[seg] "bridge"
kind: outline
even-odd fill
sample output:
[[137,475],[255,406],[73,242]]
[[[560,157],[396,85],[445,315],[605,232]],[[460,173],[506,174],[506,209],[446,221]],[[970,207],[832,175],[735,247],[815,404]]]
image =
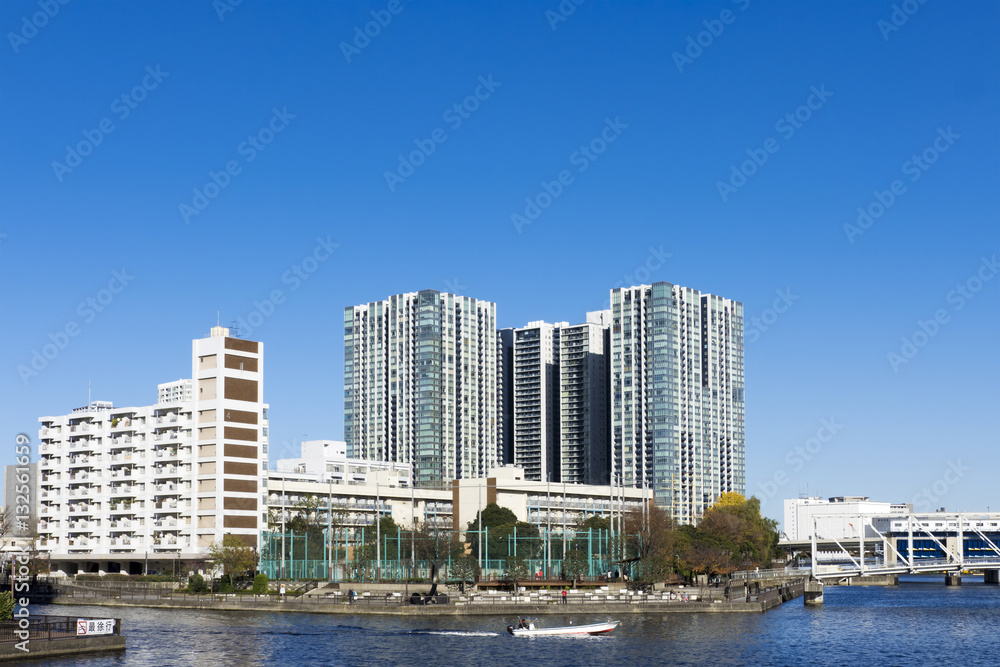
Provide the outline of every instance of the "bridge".
[[[962,572],[970,569],[983,570],[985,583],[1000,584],[1000,514],[932,512],[928,513],[814,515],[810,541],[800,546],[810,548],[812,577],[820,581],[872,576],[945,572],[948,585],[960,585]],[[846,525],[857,535],[845,537],[842,528]],[[801,545],[791,542],[782,544],[787,548]],[[830,526],[838,525],[841,531]]]

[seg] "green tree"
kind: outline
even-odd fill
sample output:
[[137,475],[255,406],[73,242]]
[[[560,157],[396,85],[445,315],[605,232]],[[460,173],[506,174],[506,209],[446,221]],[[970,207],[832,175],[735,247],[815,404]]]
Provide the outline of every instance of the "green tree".
[[[510,509],[502,507],[493,502],[482,510],[483,539],[487,542],[484,547],[485,555],[492,559],[500,559],[516,553],[520,558],[535,558],[540,550],[538,526],[517,520],[516,516]],[[470,543],[473,557],[479,559],[479,516],[468,524],[467,537]],[[517,541],[516,549],[514,543],[515,537]]]
[[585,532],[590,529],[596,532],[600,530],[606,531],[610,529],[610,521],[605,517],[601,515],[593,514],[577,523],[578,531]]
[[267,575],[263,573],[259,573],[254,578],[252,592],[255,595],[262,595],[267,593],[268,587],[268,580]]
[[194,594],[199,594],[208,592],[208,586],[203,576],[197,573],[190,576],[188,580],[188,592]]
[[257,560],[256,550],[247,544],[239,537],[235,535],[225,535],[221,542],[213,543],[209,548],[209,556],[215,564],[222,567],[224,575],[228,575],[232,578],[241,576],[256,568]]
[[8,621],[13,619],[13,614],[15,610],[15,604],[12,593],[9,591],[0,592],[0,620]]
[[760,501],[755,496],[745,500],[740,494],[728,493],[720,497],[720,501],[707,511],[696,528],[685,526],[681,533],[680,548],[684,565],[694,573],[727,573],[740,568],[768,567],[777,549],[777,522],[762,516],[760,510]]

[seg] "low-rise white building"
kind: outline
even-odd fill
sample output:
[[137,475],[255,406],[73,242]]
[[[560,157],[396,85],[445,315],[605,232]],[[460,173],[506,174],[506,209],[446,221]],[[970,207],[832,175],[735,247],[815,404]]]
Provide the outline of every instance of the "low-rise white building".
[[376,471],[387,471],[398,480],[398,485],[406,487],[412,483],[412,464],[390,461],[374,461],[348,458],[346,442],[330,440],[314,440],[301,442],[301,456],[297,458],[277,459],[276,472],[306,475],[306,479],[318,481],[339,483],[345,481],[363,483]]
[[[887,516],[912,512],[912,505],[874,501],[862,496],[830,497],[832,498],[808,497],[784,500],[784,532],[788,542],[798,542],[812,540],[815,525],[817,529],[816,537],[820,540],[841,540],[861,537],[861,527],[856,518],[859,515],[872,515],[883,514]],[[870,525],[865,527],[865,538],[876,538],[877,534]],[[881,532],[888,528],[888,518],[884,525],[876,521],[876,526]]]

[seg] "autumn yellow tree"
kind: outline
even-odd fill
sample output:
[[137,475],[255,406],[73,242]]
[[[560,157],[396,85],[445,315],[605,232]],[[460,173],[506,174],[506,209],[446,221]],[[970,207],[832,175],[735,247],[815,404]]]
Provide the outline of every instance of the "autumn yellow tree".
[[726,492],[719,496],[716,502],[712,505],[712,509],[716,509],[726,511],[734,514],[738,513],[744,507],[746,500],[744,496],[737,492]]

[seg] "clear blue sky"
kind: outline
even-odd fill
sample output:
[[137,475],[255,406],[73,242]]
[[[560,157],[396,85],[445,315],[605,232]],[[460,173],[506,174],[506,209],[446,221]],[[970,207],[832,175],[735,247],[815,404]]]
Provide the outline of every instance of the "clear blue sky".
[[[894,16],[892,3],[584,3],[562,17],[559,3],[244,2],[220,15],[221,2],[124,3],[73,1],[46,18],[36,1],[0,4],[0,295],[3,304],[0,432],[9,445],[0,462],[12,463],[15,433],[37,434],[37,418],[85,405],[89,380],[95,397],[124,405],[155,403],[155,384],[190,376],[190,343],[216,323],[245,319],[277,289],[283,300],[250,335],[265,343],[265,398],[271,405],[272,457],[291,455],[302,437],[342,439],[343,307],[406,291],[435,287],[496,301],[501,327],[538,319],[580,321],[649,261],[649,276],[744,301],[747,317],[746,373],[747,491],[765,499],[764,510],[780,520],[782,497],[856,494],[955,510],[1000,509],[997,484],[1000,270],[987,260],[1000,254],[1000,5],[989,2],[915,2]],[[18,371],[68,326],[76,332],[36,376]],[[526,215],[526,197],[548,206],[528,225],[515,226],[511,214]],[[311,263],[319,239],[337,246],[325,261]],[[425,149],[413,171],[398,163],[419,145]],[[859,206],[882,215],[857,223]]]

